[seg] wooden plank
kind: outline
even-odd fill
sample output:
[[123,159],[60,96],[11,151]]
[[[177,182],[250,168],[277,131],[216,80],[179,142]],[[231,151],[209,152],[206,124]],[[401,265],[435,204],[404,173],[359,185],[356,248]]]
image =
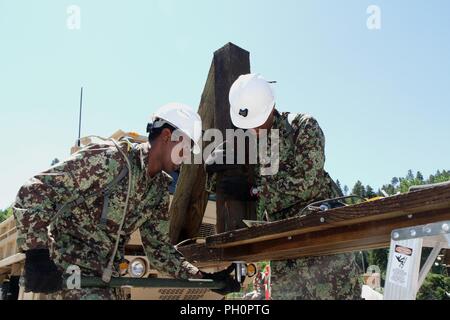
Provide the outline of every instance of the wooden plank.
[[[342,253],[351,251],[387,247],[390,241],[390,235],[393,229],[408,227],[441,221],[450,220],[450,183],[357,205],[332,210],[319,214],[284,220],[261,226],[233,231],[206,238],[206,243],[187,246],[178,248],[189,260],[196,261],[199,266],[212,266],[232,261],[241,261],[282,260],[292,258]],[[325,218],[324,222],[319,221],[321,217]]]
[[384,220],[391,218],[412,215],[423,212],[442,209],[446,208],[450,209],[450,184],[447,183],[426,189],[411,192],[374,201],[362,203],[357,205],[339,208],[320,213],[315,213],[301,217],[296,217],[267,224],[233,231],[212,236],[206,239],[206,244],[210,247],[219,247],[223,248],[235,246],[238,244],[254,243],[278,238],[334,228],[339,226],[343,226],[365,222]]
[[[169,236],[172,244],[176,244],[184,240],[196,237],[200,228],[202,220],[208,199],[208,194],[204,188],[206,181],[206,175],[202,164],[184,164],[181,168],[176,190],[173,196],[169,212],[170,219]],[[214,127],[214,106],[215,100],[214,96],[215,92],[215,67],[213,61],[210,67],[207,79],[202,95],[198,112],[202,120],[202,129],[205,130]]]
[[237,244],[231,247],[221,248],[212,248],[204,244],[197,244],[178,248],[188,260],[194,262],[201,267],[209,267],[233,261],[241,261],[254,262],[268,260],[282,260],[294,258],[335,254],[354,251],[388,247],[390,242],[391,233],[393,229],[408,227],[446,220],[450,220],[450,208],[417,213],[410,218],[406,215],[390,218],[345,225],[323,230],[318,230],[307,233],[303,233],[291,236],[243,244]]
[[23,261],[25,258],[25,254],[19,253],[17,253],[15,254],[5,258],[2,260],[0,260],[0,268],[3,268],[15,263],[17,263]]

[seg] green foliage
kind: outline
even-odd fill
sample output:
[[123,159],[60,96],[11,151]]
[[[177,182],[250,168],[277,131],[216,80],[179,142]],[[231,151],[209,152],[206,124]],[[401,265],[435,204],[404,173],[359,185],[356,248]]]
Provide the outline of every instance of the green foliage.
[[418,293],[417,298],[419,300],[450,300],[450,277],[440,274],[429,273]]
[[362,182],[358,180],[355,184],[352,190],[352,194],[357,195],[361,197],[365,197],[366,191],[365,192],[365,188],[362,183]]
[[386,247],[381,249],[377,249],[368,251],[368,264],[371,265],[375,265],[379,267],[382,274],[386,275],[386,273],[389,251]]
[[10,208],[8,208],[4,210],[0,210],[0,223],[7,219],[8,217],[12,215],[12,209]]
[[366,198],[372,198],[376,196],[376,195],[373,189],[370,185],[367,185],[365,189],[365,194]]

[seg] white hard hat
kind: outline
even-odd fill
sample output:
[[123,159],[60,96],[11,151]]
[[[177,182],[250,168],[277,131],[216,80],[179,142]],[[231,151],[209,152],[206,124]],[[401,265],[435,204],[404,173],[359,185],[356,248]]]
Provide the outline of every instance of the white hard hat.
[[189,137],[193,143],[193,152],[197,155],[200,151],[200,147],[199,145],[202,134],[202,122],[200,116],[190,106],[180,103],[169,103],[159,108],[152,116],[153,127],[161,127],[165,121]]
[[259,127],[265,123],[273,110],[275,103],[275,99],[273,90],[271,86],[263,77],[258,74],[246,74],[240,76],[232,85],[229,93],[230,111],[231,120],[236,127],[246,129]]

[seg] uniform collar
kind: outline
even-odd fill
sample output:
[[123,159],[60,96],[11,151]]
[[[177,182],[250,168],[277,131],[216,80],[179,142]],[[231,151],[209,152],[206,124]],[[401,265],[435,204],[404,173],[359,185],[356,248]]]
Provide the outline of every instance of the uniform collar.
[[287,114],[289,113],[280,113],[275,108],[274,115],[274,121],[273,119],[272,129],[277,129],[280,131],[280,135],[284,137],[288,136],[291,132],[292,128],[289,124],[287,118]]

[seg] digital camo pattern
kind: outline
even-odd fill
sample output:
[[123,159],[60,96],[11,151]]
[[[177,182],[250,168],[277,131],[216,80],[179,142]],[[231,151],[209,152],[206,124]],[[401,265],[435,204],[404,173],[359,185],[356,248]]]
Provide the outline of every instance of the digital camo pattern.
[[[102,193],[106,186],[112,182],[126,165],[125,159],[112,143],[104,142],[100,144],[92,144],[74,154],[68,159],[33,177],[20,189],[13,207],[19,233],[17,244],[24,250],[43,248],[49,248],[52,259],[63,272],[70,265],[76,265],[80,267],[82,275],[101,276],[112,253],[124,207],[128,188],[128,174],[111,190],[109,198],[106,224],[100,221],[105,198]],[[168,187],[172,178],[163,171],[151,178],[147,173],[147,167],[149,144],[131,144],[126,141],[121,141],[120,146],[127,155],[131,163],[132,184],[128,210],[121,236],[121,249],[135,230],[140,229],[143,246],[151,265],[160,271],[179,278],[188,278],[199,270],[188,263],[169,241],[167,233],[169,197]],[[60,210],[63,205],[82,197],[86,200],[68,210]],[[119,250],[115,258],[116,266],[123,256],[123,250]]]
[[[288,118],[288,113],[279,114],[276,110],[272,128],[279,129],[280,135],[279,143],[280,157],[278,174],[266,176],[258,175],[259,198],[257,206],[257,216],[262,220],[267,215],[270,221],[285,219],[299,214],[302,208],[312,202],[338,196],[338,191],[333,188],[334,184],[329,175],[324,169],[325,156],[324,152],[325,140],[323,133],[317,121],[311,116],[304,114],[297,114],[289,125]],[[311,257],[294,260],[280,261],[271,261],[272,299],[360,299],[359,270],[353,253],[330,256]]]
[[53,294],[47,295],[47,300],[126,300],[127,298],[124,293],[120,288],[85,288],[83,289],[67,289]]

